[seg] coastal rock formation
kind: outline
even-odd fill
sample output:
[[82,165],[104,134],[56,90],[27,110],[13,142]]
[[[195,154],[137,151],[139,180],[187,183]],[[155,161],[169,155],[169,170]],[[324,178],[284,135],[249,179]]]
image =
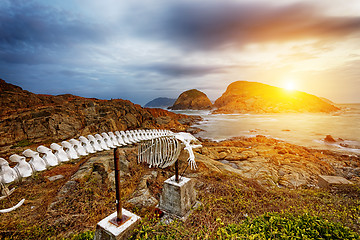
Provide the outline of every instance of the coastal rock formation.
[[244,113],[248,112],[257,113],[270,113],[293,112],[323,112],[327,113],[340,110],[338,108],[313,95],[298,91],[290,91],[277,87],[255,82],[241,81],[237,81],[230,84],[224,94],[216,100],[214,105],[217,109],[212,113]]
[[335,143],[337,141],[330,135],[326,135],[326,137],[324,139],[325,142],[331,143]]
[[196,157],[199,167],[199,172],[206,174],[213,174],[218,173],[233,174],[251,179],[256,180],[263,185],[296,188],[300,186],[317,186],[318,175],[335,175],[343,177],[355,182],[360,181],[360,173],[359,169],[360,159],[354,156],[338,155],[334,153],[309,149],[259,135],[259,136],[251,138],[237,138],[220,142],[202,141],[203,148],[196,150]]
[[159,98],[154,99],[146,104],[145,105],[144,107],[149,108],[167,108],[171,106],[175,103],[176,99],[163,97],[159,97]]
[[160,128],[166,128],[175,129],[178,131],[187,131],[190,129],[194,129],[189,127],[192,123],[202,120],[200,116],[191,115],[177,114],[163,109],[155,108],[147,108],[147,111],[155,118],[156,122]]
[[[165,128],[177,131],[182,131],[189,127],[192,118],[182,115],[167,121],[160,121],[157,116],[154,117],[150,111],[140,106],[129,101],[120,99],[104,100],[85,98],[68,94],[55,96],[49,95],[34,94],[19,87],[5,82],[4,80],[0,80],[0,132],[1,136],[0,143],[0,154],[4,157],[10,153],[14,153],[14,148],[18,151],[23,151],[22,147],[27,147],[32,144],[37,144],[47,142],[56,142],[94,133],[141,128]],[[161,110],[165,120],[167,113],[174,115],[176,114]],[[178,122],[184,119],[183,124]]]
[[183,93],[179,96],[174,104],[170,109],[175,110],[191,109],[196,110],[212,109],[212,104],[207,95],[200,91],[195,89],[194,89],[183,92]]

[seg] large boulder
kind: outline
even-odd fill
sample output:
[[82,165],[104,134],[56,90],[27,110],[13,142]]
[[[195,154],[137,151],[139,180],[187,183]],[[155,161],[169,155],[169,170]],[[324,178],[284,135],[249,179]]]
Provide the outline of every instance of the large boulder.
[[180,95],[177,99],[174,104],[170,109],[175,110],[186,110],[184,109],[201,110],[210,109],[212,108],[212,104],[206,94],[200,91],[195,89],[191,89],[180,94]]
[[316,96],[298,91],[290,91],[277,87],[255,82],[241,81],[237,81],[230,84],[224,94],[214,102],[214,107],[218,108],[213,113],[245,113],[249,112],[256,113],[269,113],[292,112],[323,112],[327,113],[340,110],[333,105],[328,103]]

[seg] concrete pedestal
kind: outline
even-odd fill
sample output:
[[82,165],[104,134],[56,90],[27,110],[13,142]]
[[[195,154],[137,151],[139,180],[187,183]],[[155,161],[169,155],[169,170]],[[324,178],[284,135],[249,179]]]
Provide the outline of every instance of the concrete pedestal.
[[164,183],[161,197],[160,198],[159,208],[169,214],[175,215],[181,218],[185,216],[191,209],[195,205],[196,201],[196,193],[194,189],[194,182],[191,178],[181,177],[178,184],[175,180],[175,176],[170,177],[172,178],[167,179]]
[[116,212],[108,216],[100,221],[97,225],[94,240],[119,240],[126,239],[130,236],[131,232],[137,225],[140,219],[140,217],[124,209],[122,209],[122,214],[130,218],[121,225],[117,227],[117,226],[110,222],[110,220],[116,217]]

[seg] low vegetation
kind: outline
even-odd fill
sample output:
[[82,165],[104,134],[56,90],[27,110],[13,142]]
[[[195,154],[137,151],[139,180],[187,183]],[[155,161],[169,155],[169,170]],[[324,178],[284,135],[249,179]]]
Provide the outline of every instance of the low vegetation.
[[198,184],[199,188],[199,199],[202,203],[201,207],[194,211],[186,222],[175,221],[167,225],[148,214],[143,220],[141,226],[134,234],[133,239],[298,239],[360,239],[360,209],[359,205],[360,187],[356,186],[344,189],[335,189],[331,191],[322,189],[266,189],[254,182],[232,177],[216,176],[202,179]]

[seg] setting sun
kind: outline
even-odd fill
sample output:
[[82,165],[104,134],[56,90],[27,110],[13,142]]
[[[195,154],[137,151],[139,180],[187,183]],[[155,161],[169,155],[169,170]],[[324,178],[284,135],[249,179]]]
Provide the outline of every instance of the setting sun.
[[291,91],[295,90],[295,88],[296,86],[294,81],[292,80],[288,80],[284,82],[284,89],[285,89],[289,91]]

